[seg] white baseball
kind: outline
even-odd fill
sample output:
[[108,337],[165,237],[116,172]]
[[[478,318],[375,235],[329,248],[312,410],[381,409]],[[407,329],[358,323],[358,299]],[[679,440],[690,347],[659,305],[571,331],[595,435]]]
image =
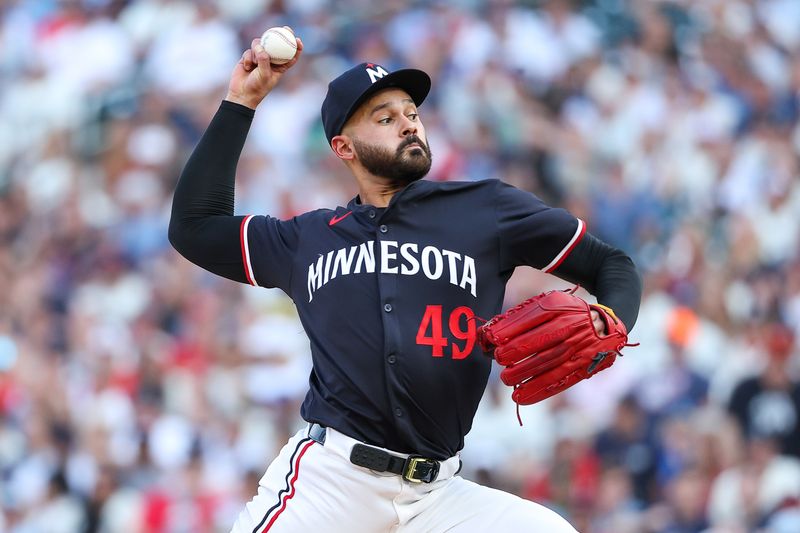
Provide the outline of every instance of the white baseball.
[[279,65],[287,63],[294,58],[297,50],[297,44],[295,36],[292,31],[284,27],[274,27],[266,30],[261,37],[261,44],[269,55],[272,64]]

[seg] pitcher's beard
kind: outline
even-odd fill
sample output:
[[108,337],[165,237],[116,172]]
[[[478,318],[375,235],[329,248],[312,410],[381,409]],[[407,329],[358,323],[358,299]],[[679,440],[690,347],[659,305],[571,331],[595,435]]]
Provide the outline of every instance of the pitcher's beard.
[[[420,179],[429,172],[432,162],[432,155],[428,146],[418,137],[414,135],[407,138],[400,144],[395,152],[383,147],[366,143],[354,138],[353,142],[360,161],[371,174],[386,178],[396,183],[407,184]],[[407,147],[416,142],[419,146],[408,149]]]

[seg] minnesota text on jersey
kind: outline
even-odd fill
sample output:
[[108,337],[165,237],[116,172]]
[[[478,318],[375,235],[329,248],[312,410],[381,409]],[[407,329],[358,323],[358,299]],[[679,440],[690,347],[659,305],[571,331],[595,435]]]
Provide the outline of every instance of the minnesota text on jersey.
[[[379,273],[384,274],[418,275],[421,273],[431,280],[439,280],[447,269],[450,284],[459,286],[463,289],[469,287],[469,291],[473,297],[477,297],[477,273],[474,259],[468,255],[432,246],[421,247],[416,243],[401,243],[386,240],[380,242],[380,262]],[[375,241],[371,240],[357,245],[330,251],[326,254],[320,254],[316,262],[310,264],[308,268],[308,287],[309,303],[313,298],[314,292],[339,276],[362,273],[369,274],[376,272]]]

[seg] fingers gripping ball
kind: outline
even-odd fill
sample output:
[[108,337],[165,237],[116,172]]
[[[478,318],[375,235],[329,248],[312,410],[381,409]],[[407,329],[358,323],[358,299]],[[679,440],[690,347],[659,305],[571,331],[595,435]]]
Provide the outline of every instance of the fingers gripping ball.
[[[626,328],[607,307],[591,304],[572,294],[574,291],[550,291],[529,299],[504,313],[496,316],[478,329],[478,339],[484,351],[491,354],[503,368],[501,378],[505,384],[515,387],[511,398],[519,404],[527,405],[539,402],[562,391],[612,365],[623,347],[629,346]],[[606,335],[600,336],[595,330],[591,315],[592,310],[597,311],[606,326]]]
[[287,27],[274,27],[266,30],[261,37],[261,44],[269,55],[271,63],[277,65],[285,64],[294,58],[297,51],[297,42],[294,33]]

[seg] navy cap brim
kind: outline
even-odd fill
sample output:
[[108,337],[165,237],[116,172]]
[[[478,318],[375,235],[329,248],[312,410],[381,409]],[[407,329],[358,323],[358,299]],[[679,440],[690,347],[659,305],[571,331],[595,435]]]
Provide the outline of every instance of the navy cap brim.
[[430,91],[431,85],[431,80],[428,74],[420,70],[414,69],[402,69],[389,73],[369,86],[354,102],[347,111],[338,128],[338,135],[346,122],[351,118],[362,104],[373,95],[381,90],[389,88],[398,88],[406,91],[417,106],[422,104]]

